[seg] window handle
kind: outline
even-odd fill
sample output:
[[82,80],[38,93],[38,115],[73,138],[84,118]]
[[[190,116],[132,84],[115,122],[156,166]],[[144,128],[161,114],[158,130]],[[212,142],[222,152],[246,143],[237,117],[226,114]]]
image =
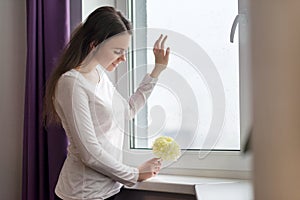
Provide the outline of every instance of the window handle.
[[238,14],[235,18],[232,25],[230,35],[230,42],[233,43],[234,41],[234,37],[237,25],[240,21],[240,15]]

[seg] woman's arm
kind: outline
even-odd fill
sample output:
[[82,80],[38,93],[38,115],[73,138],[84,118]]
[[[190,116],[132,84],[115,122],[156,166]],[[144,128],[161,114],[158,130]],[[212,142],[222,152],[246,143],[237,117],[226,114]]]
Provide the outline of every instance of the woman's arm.
[[163,35],[161,35],[155,43],[153,48],[153,52],[155,57],[155,66],[151,73],[152,74],[147,74],[142,81],[139,86],[135,93],[130,97],[129,102],[129,119],[132,119],[137,113],[145,104],[153,89],[156,83],[161,72],[165,70],[167,66],[169,59],[170,50],[169,46],[166,50],[164,50],[165,42],[167,38],[167,36],[163,37]]

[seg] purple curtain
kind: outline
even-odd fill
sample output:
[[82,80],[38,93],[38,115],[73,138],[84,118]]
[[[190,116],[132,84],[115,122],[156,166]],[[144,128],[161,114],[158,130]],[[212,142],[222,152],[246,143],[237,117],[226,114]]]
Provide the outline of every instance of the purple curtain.
[[53,126],[46,130],[42,126],[42,104],[46,81],[55,65],[56,60],[69,39],[70,31],[70,25],[69,0],[27,0],[27,55],[26,88],[25,101],[24,124],[23,147],[23,166],[22,197],[23,200],[51,200],[55,199],[54,190],[59,173],[66,156],[67,139],[62,128]]

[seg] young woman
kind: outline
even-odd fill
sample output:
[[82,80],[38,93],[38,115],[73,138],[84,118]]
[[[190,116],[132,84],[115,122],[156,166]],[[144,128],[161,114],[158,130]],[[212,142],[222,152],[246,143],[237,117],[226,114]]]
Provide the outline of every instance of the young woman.
[[149,160],[137,168],[132,167],[122,164],[122,151],[124,132],[122,121],[132,118],[145,103],[152,91],[159,75],[167,67],[170,49],[163,50],[166,38],[161,35],[154,45],[155,66],[152,73],[146,75],[136,91],[124,105],[125,100],[119,95],[105,73],[111,72],[122,62],[126,60],[125,52],[128,48],[131,35],[131,26],[121,13],[110,7],[100,7],[90,14],[85,23],[81,24],[74,33],[49,81],[46,88],[45,105],[45,112],[48,120],[54,119],[61,123],[68,137],[69,142],[68,149],[68,154],[61,171],[55,190],[56,195],[63,199],[111,199],[119,192],[122,185],[132,186],[138,181],[142,181],[156,175],[159,171],[161,166],[160,160],[156,158]]

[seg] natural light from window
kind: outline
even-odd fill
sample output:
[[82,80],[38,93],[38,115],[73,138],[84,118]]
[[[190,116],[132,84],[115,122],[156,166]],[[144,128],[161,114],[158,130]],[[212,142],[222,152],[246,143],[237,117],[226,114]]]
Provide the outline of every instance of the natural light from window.
[[[238,13],[238,0],[212,0],[208,1],[200,0],[191,0],[185,3],[178,0],[148,0],[145,6],[146,12],[140,11],[135,11],[134,18],[146,18],[144,26],[149,28],[168,29],[183,35],[199,45],[204,50],[215,66],[223,84],[225,96],[225,114],[224,123],[218,138],[213,147],[214,150],[240,150],[240,126],[239,93],[239,49],[238,32],[235,34],[234,43],[230,43],[229,38],[232,24],[235,17]],[[134,148],[151,148],[152,143],[158,136],[163,135],[174,137],[180,143],[183,148],[194,149],[203,149],[203,143],[208,133],[214,113],[212,111],[213,104],[211,98],[211,92],[206,83],[206,77],[202,74],[196,71],[186,59],[180,55],[172,53],[168,67],[170,71],[161,77],[162,81],[167,78],[173,85],[168,86],[167,81],[164,81],[164,85],[158,84],[150,97],[146,108],[136,118],[137,127],[143,127],[147,126],[149,128],[135,128],[135,142]],[[180,91],[186,88],[194,95],[194,100],[188,101],[181,101],[178,97],[177,91],[175,87]],[[146,71],[153,69],[154,57],[151,49],[148,49],[145,62],[151,65]],[[186,86],[181,86],[179,80],[176,86],[177,80],[172,74],[178,76],[185,81]],[[146,36],[147,40],[154,37]],[[195,127],[196,122],[197,130],[190,127]],[[153,43],[153,41],[147,41],[147,43]],[[134,88],[140,82],[136,82]],[[194,121],[196,115],[198,120]]]

